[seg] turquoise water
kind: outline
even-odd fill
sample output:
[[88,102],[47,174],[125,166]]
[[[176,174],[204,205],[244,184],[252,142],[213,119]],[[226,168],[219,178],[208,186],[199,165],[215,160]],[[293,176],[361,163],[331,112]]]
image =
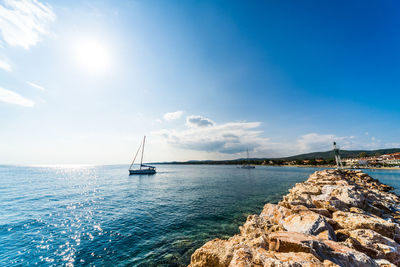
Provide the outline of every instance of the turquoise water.
[[[0,166],[0,266],[20,265],[27,266],[36,264],[48,266],[70,265],[79,266],[101,266],[108,265],[131,266],[184,266],[189,263],[191,254],[205,242],[216,237],[225,238],[238,232],[238,226],[244,223],[247,215],[260,212],[266,202],[278,202],[296,182],[300,182],[317,169],[309,168],[261,167],[251,170],[238,169],[234,166],[200,166],[158,165],[158,174],[151,176],[128,176],[127,166],[49,167]],[[372,176],[397,188],[397,193],[400,193],[400,171],[370,171]]]

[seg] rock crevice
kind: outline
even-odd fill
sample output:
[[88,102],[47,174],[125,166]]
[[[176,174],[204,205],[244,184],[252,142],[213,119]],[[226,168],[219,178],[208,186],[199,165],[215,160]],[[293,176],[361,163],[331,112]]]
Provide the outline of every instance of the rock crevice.
[[347,170],[324,170],[313,173],[305,182],[296,184],[278,204],[266,204],[260,215],[249,215],[244,225],[239,227],[240,233],[226,240],[216,239],[208,242],[193,253],[189,267],[210,266],[345,266],[400,266],[400,197],[391,192],[392,188],[379,182],[361,171]]

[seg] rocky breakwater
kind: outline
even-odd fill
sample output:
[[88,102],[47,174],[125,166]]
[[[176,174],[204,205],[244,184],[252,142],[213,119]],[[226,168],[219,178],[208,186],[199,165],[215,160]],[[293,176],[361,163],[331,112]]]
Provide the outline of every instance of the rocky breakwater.
[[400,266],[400,197],[390,192],[392,188],[379,182],[361,171],[345,170],[324,170],[313,173],[305,182],[296,184],[279,204],[266,204],[260,215],[250,215],[244,225],[240,227],[240,233],[226,240],[216,239],[210,241],[195,251],[191,258],[190,267],[205,266]]

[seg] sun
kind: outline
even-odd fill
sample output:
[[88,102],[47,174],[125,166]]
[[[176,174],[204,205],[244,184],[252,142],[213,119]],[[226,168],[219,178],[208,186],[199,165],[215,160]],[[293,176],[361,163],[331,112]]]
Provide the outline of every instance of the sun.
[[92,39],[87,39],[85,40],[81,40],[76,43],[74,49],[74,54],[77,62],[80,67],[86,71],[90,73],[103,73],[109,71],[111,62],[110,53],[109,49],[106,43],[98,40]]

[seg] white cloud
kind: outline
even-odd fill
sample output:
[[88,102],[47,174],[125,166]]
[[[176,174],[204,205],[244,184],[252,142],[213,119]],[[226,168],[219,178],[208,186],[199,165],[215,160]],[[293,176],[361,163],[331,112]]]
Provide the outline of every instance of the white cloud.
[[0,69],[2,69],[6,71],[10,72],[12,71],[12,67],[11,66],[8,62],[1,60],[0,61]]
[[344,138],[339,138],[334,135],[322,135],[315,133],[310,133],[300,137],[297,141],[297,142],[296,146],[300,153],[301,152],[307,152],[322,151],[326,151],[332,149],[332,145],[333,141],[340,141],[337,139],[342,139]]
[[43,91],[47,90],[43,87],[37,84],[27,81],[26,83],[31,86],[42,91]]
[[333,141],[337,142],[341,149],[350,150],[364,149],[368,150],[381,149],[379,148],[390,147],[388,144],[384,144],[378,139],[374,137],[369,138],[365,138],[353,136],[338,136],[331,134],[322,135],[315,133],[311,133],[302,136],[297,140],[293,151],[301,153],[315,152],[320,151],[327,151],[332,149],[332,145]]
[[50,22],[54,21],[55,17],[56,17],[49,5],[41,3],[36,0],[5,0],[4,2],[0,7],[0,34],[4,41],[11,46],[21,46],[27,49],[31,46],[36,44],[40,39],[40,35],[47,34],[47,27]]
[[12,104],[14,104],[27,107],[32,107],[34,104],[34,102],[29,99],[23,97],[17,93],[0,87],[0,101]]
[[174,111],[176,112],[165,113],[164,116],[163,116],[166,121],[170,121],[178,119],[182,116],[183,112],[184,111]]
[[387,143],[385,144],[385,148],[400,148],[400,143],[393,142],[395,143]]
[[211,120],[207,118],[200,116],[188,116],[186,120],[186,125],[190,127],[207,127],[215,125],[215,123]]
[[253,130],[261,125],[259,122],[232,122],[221,124],[217,124],[206,118],[198,116],[191,116],[190,118],[194,118],[201,119],[189,123],[188,128],[182,131],[168,130],[163,130],[158,133],[160,135],[169,143],[177,147],[198,151],[217,152],[227,154],[237,154],[247,150],[247,148],[252,151],[259,150],[266,146],[268,139],[260,136],[263,131]]

